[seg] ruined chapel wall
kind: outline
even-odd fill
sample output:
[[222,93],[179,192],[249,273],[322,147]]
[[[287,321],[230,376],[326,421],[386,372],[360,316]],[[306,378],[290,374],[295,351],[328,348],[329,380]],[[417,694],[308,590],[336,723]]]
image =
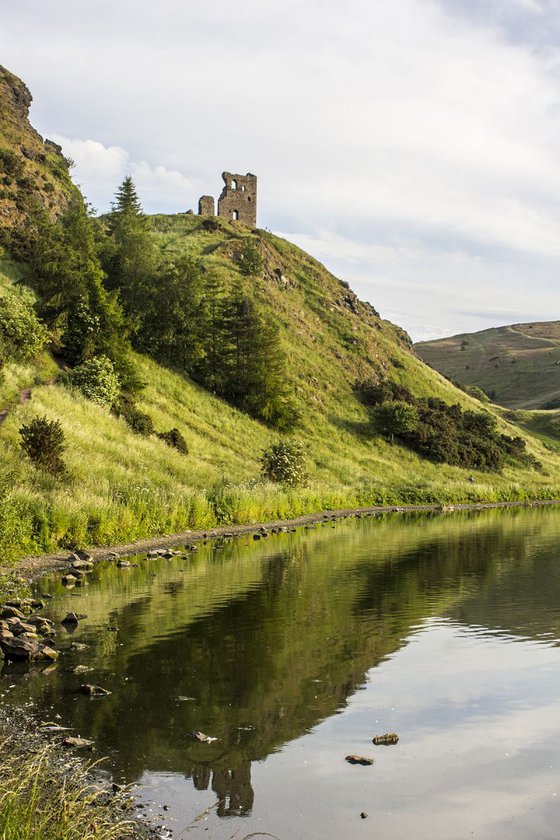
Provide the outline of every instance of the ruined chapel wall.
[[218,201],[218,215],[232,220],[236,211],[238,220],[249,225],[256,225],[257,207],[257,177],[248,172],[245,176],[228,172],[224,172],[222,176],[225,185]]

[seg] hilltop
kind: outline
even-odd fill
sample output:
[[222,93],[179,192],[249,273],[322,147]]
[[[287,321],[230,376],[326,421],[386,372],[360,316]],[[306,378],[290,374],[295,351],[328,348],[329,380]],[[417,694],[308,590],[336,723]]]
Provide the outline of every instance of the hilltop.
[[[152,308],[144,320],[130,318],[128,288],[117,287],[110,269],[115,260],[114,218],[88,219],[60,152],[48,151],[27,120],[29,96],[24,85],[5,71],[1,106],[10,119],[0,124],[0,162],[17,159],[26,173],[28,200],[20,207],[9,175],[1,169],[9,195],[4,198],[3,249],[0,255],[0,305],[33,309],[32,298],[50,336],[41,353],[6,356],[0,375],[0,409],[8,411],[0,429],[0,544],[3,558],[64,548],[111,544],[214,525],[279,519],[328,508],[404,503],[517,500],[557,496],[560,489],[560,461],[545,441],[531,435],[456,387],[418,358],[405,331],[385,320],[309,254],[271,233],[221,218],[214,221],[187,214],[143,217],[138,221],[155,267],[146,282]],[[224,384],[208,375],[209,314],[216,301],[228,303],[228,337],[240,327],[230,313],[240,312],[263,347],[274,347],[273,371],[295,421],[287,433],[301,444],[306,460],[307,482],[297,488],[262,480],[260,458],[283,430],[258,402],[240,399],[235,376]],[[431,400],[436,407],[456,405],[452,413],[491,428],[499,469],[477,469],[462,463],[459,452],[451,464],[421,456],[398,434],[380,434],[359,384],[371,395],[377,387],[389,388],[399,404],[422,416]],[[98,404],[69,383],[68,370],[102,354],[112,359],[122,381],[128,375],[136,420],[141,419],[144,434],[107,406]],[[21,453],[19,429],[33,417],[59,422],[65,438],[65,479],[42,473]],[[155,434],[177,429],[184,439],[187,454],[171,447]],[[180,321],[186,311],[204,314],[193,350],[193,323]],[[184,278],[196,285],[196,301],[184,300]],[[250,367],[254,360],[240,336],[237,349]],[[17,395],[30,388],[31,399],[19,404]],[[504,456],[503,441],[516,442],[510,454]],[[38,157],[28,158],[22,150],[33,145]],[[74,247],[70,238],[80,234],[84,246]],[[249,255],[259,256],[251,270],[246,269]],[[189,345],[189,368],[180,357]],[[223,358],[232,363],[230,346]]]
[[560,321],[518,324],[495,328],[416,344],[415,349],[422,359],[449,378],[467,385],[474,385],[480,388],[496,403],[512,409],[560,409]]

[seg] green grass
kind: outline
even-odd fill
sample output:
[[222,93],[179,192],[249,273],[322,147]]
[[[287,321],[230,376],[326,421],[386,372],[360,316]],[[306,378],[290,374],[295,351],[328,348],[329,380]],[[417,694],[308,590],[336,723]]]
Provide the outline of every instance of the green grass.
[[491,329],[471,334],[463,334],[447,338],[416,344],[416,350],[424,360],[447,376],[462,383],[476,385],[488,393],[493,392],[493,401],[509,408],[540,409],[552,400],[560,400],[560,320],[542,323],[521,324]]
[[[412,354],[400,330],[360,303],[347,304],[348,289],[315,260],[294,246],[267,233],[252,234],[244,226],[224,223],[216,234],[203,232],[199,217],[152,217],[151,224],[161,248],[170,257],[185,251],[201,259],[228,284],[246,284],[280,328],[289,361],[290,380],[302,420],[296,434],[305,447],[309,484],[292,490],[260,480],[260,455],[277,437],[273,431],[221,401],[181,375],[165,369],[145,357],[135,357],[144,386],[137,405],[151,417],[158,432],[178,427],[187,442],[190,454],[183,456],[156,438],[136,436],[122,420],[60,385],[34,384],[32,401],[22,406],[12,402],[10,414],[0,429],[0,550],[4,561],[26,554],[68,548],[114,544],[194,528],[286,518],[323,509],[385,504],[502,501],[560,496],[560,461],[546,439],[522,429],[532,453],[545,465],[542,473],[509,465],[502,474],[472,473],[458,468],[426,462],[407,449],[376,436],[352,387],[356,380],[377,374],[399,380],[418,396],[431,395],[481,411],[482,405],[456,388]],[[67,442],[66,461],[70,478],[64,482],[38,473],[19,448],[19,427],[37,415],[60,420]],[[241,236],[258,236],[265,260],[264,277],[250,280],[240,275],[231,254]],[[25,385],[48,380],[49,359],[28,368],[7,367],[2,387],[6,400]],[[518,435],[520,428],[498,418],[503,431]],[[274,269],[279,269],[289,283],[280,282]]]
[[87,766],[74,766],[71,774],[64,772],[52,746],[46,744],[35,750],[27,750],[14,738],[6,738],[0,745],[0,839],[5,840],[95,840],[124,840],[138,836],[131,821],[116,813],[118,805],[123,803],[123,797],[110,799],[89,779]]

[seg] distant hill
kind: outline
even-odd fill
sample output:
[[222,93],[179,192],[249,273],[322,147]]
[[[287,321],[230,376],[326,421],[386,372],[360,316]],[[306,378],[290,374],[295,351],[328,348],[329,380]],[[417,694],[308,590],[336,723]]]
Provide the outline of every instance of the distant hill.
[[416,344],[415,349],[423,360],[447,377],[460,383],[479,387],[495,402],[506,407],[518,409],[547,409],[560,408],[560,321],[518,324],[502,327]]

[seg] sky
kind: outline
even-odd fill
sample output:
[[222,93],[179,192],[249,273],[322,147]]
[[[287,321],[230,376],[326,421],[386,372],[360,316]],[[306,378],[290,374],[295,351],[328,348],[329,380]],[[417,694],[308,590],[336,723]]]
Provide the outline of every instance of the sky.
[[123,176],[132,175],[146,212],[181,212],[196,208],[200,194],[220,194],[222,170],[258,175],[258,224],[304,247],[387,318],[406,328],[415,341],[518,322],[560,319],[560,4],[557,0],[214,0],[47,0],[0,0],[0,63],[25,80],[34,97],[30,120],[43,136],[56,140],[74,161],[73,177],[96,209],[106,211]]

